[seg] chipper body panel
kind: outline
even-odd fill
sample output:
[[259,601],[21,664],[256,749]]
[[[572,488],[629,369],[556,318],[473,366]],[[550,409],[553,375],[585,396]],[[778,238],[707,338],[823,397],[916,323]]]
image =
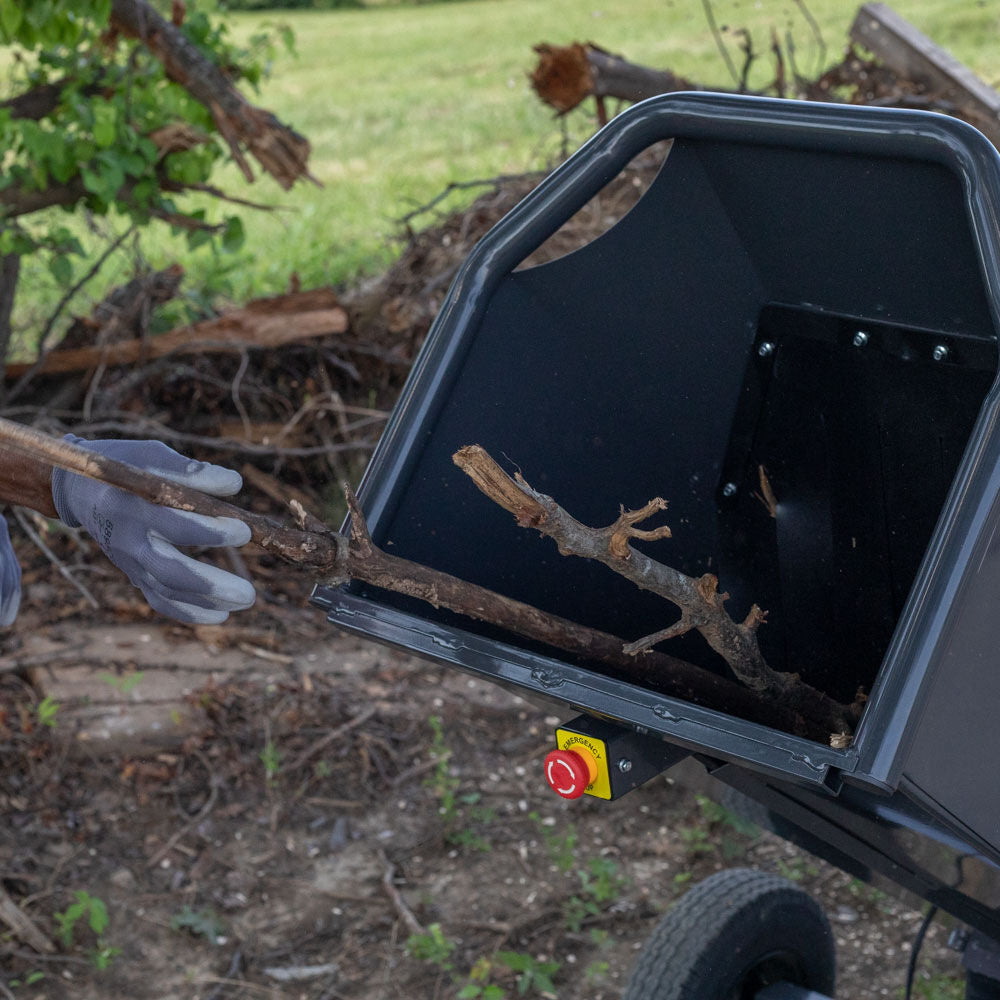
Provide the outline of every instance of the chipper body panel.
[[[366,475],[360,494],[375,543],[391,552],[631,641],[669,625],[677,610],[596,563],[560,556],[555,546],[485,499],[451,461],[458,448],[479,443],[585,524],[604,525],[655,496],[667,497],[673,538],[636,547],[692,576],[714,573],[737,621],[756,603],[769,613],[758,634],[765,659],[843,702],[868,698],[859,726],[846,748],[780,730],[768,718],[670,697],[646,673],[614,671],[396,594],[361,585],[317,589],[314,597],[337,625],[467,670],[629,732],[662,766],[686,752],[782,817],[782,832],[862,875],[881,872],[1000,937],[1000,780],[1000,541],[997,323],[1000,315],[1000,158],[992,145],[968,125],[932,114],[699,94],[657,97],[622,113],[481,240],[455,281]],[[655,182],[626,216],[587,246],[551,263],[519,269],[521,262],[637,155],[662,140],[673,140]],[[670,654],[725,677],[728,667],[698,634],[691,633],[664,646]]]

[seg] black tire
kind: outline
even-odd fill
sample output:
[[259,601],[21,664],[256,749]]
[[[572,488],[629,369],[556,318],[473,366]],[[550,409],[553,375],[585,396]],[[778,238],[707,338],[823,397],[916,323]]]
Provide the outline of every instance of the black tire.
[[832,997],[835,979],[834,940],[828,921],[817,903],[805,892],[784,878],[748,869],[729,869],[711,876],[689,891],[662,919],[642,949],[622,1000],[751,1000],[759,990],[773,982],[787,981]]

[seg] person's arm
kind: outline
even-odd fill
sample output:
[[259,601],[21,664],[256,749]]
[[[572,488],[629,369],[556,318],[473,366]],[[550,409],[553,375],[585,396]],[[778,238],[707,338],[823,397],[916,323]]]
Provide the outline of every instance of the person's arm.
[[41,462],[26,457],[14,452],[7,452],[0,448],[0,506],[9,504],[27,507],[49,517],[58,517],[53,500],[51,486],[51,467]]

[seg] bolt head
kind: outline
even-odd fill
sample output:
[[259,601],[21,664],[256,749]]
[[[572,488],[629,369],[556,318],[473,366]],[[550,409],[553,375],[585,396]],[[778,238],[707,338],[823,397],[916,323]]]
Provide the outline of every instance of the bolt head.
[[861,331],[857,331],[853,338],[853,345],[857,347],[863,347],[868,343],[869,337],[868,333]]
[[618,769],[623,773],[628,773],[632,768],[632,762],[627,758],[620,758],[617,763]]
[[729,497],[735,496],[738,490],[738,488],[736,484],[732,482],[728,482],[723,487],[722,491],[724,496]]
[[775,345],[773,342],[765,341],[758,346],[758,354],[762,357],[766,357],[772,354],[775,349]]
[[946,360],[949,355],[949,348],[945,345],[941,345],[939,344],[934,347],[932,354],[933,360],[940,362]]

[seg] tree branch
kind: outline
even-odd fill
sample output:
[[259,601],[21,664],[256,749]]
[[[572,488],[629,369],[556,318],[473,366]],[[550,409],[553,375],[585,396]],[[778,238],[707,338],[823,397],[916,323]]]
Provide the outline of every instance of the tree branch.
[[286,191],[298,179],[305,178],[317,183],[306,167],[311,148],[307,140],[268,112],[253,105],[236,89],[228,76],[217,66],[205,57],[178,27],[161,17],[146,0],[112,0],[111,26],[126,36],[138,39],[162,62],[168,77],[182,86],[210,111],[220,132],[248,182],[253,181],[253,173],[242,151],[243,144],[266,173],[270,174]]
[[[755,634],[765,615],[755,606],[742,624],[733,621],[723,606],[729,595],[718,591],[718,579],[710,573],[695,579],[630,547],[626,537],[638,537],[630,520],[665,508],[663,500],[654,500],[635,515],[623,515],[606,529],[590,528],[576,521],[550,497],[535,491],[519,473],[512,480],[481,446],[467,446],[453,455],[455,463],[473,479],[479,489],[500,506],[514,514],[520,525],[533,527],[556,542],[561,553],[597,560],[642,588],[663,597],[681,610],[681,620],[667,629],[662,637],[677,635],[689,628],[696,629],[716,652],[720,654],[738,679],[759,694],[793,707],[812,718],[848,727],[854,711],[801,681],[796,675],[775,671],[764,660]],[[625,648],[630,651],[645,649],[659,638],[654,636]],[[646,537],[666,537],[657,530]]]

